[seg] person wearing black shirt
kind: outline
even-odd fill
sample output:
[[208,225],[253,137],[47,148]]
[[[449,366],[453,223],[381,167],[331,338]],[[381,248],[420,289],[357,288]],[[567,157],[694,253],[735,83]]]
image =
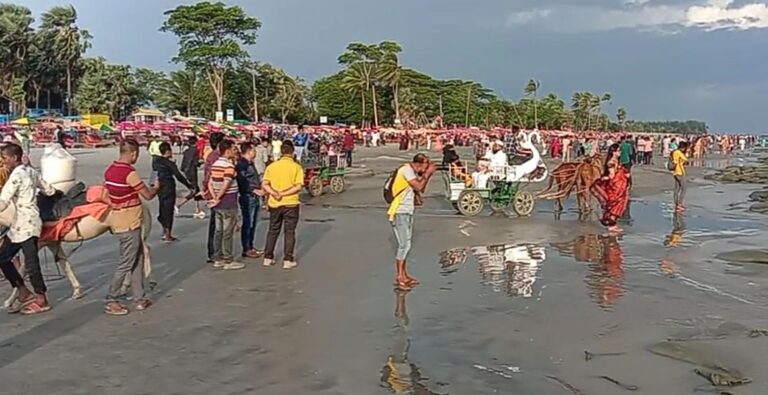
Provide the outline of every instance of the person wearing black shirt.
[[260,202],[260,197],[264,195],[261,187],[262,183],[260,174],[258,173],[254,164],[254,159],[256,155],[256,149],[254,145],[248,141],[240,145],[240,150],[241,156],[235,167],[239,195],[238,199],[242,216],[241,234],[242,252],[242,257],[247,258],[257,258],[263,255],[263,252],[254,249],[254,244],[255,232],[258,219]]
[[195,218],[204,218],[205,216],[204,212],[200,209],[199,201],[203,199],[200,195],[200,190],[198,178],[198,169],[201,163],[197,146],[197,138],[193,136],[189,138],[187,146],[182,155],[181,170],[182,173],[194,188],[191,191],[177,207],[177,209],[180,208],[189,201],[193,199],[195,200]]
[[173,155],[171,145],[166,142],[162,142],[159,148],[161,156],[156,157],[153,164],[153,171],[157,172],[157,180],[159,184],[158,194],[159,208],[158,220],[163,228],[163,241],[168,242],[172,242],[178,240],[172,234],[173,223],[176,198],[176,180],[177,180],[192,191],[196,189],[179,170],[174,161],[171,160]]

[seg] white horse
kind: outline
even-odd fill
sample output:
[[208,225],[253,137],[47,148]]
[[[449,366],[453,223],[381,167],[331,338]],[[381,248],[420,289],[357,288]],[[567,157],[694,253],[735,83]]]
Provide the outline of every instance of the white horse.
[[[108,212],[103,221],[91,216],[82,217],[72,230],[63,236],[61,240],[40,242],[40,249],[46,248],[51,251],[57,264],[62,268],[73,289],[72,298],[79,299],[82,295],[81,285],[74,272],[69,261],[69,257],[63,248],[63,243],[79,243],[96,238],[111,230],[115,219],[112,212]],[[151,264],[150,249],[147,242],[151,229],[152,222],[149,210],[142,204],[142,212],[143,218],[141,231],[143,243],[145,278],[149,278],[151,271]],[[4,211],[0,212],[0,225],[10,226],[15,215],[15,205],[11,204]],[[6,309],[18,299],[18,291],[15,287],[10,296],[3,304]],[[19,271],[23,278],[25,274],[23,259]],[[126,276],[123,286],[125,288],[130,284],[130,276]]]

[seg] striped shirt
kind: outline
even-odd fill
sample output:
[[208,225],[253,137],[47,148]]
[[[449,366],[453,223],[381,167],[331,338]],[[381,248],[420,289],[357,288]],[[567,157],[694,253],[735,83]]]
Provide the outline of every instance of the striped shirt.
[[104,176],[105,181],[104,186],[108,193],[112,210],[111,214],[115,219],[112,230],[115,234],[134,230],[141,227],[142,217],[142,206],[139,191],[146,187],[144,183],[138,175],[132,165],[124,162],[116,161],[106,169]]
[[221,198],[219,204],[214,208],[224,209],[237,208],[238,185],[235,180],[236,174],[236,170],[234,165],[228,158],[221,157],[215,161],[211,167],[210,174],[210,181],[214,196],[217,196],[221,191],[225,183],[229,182],[228,186]]

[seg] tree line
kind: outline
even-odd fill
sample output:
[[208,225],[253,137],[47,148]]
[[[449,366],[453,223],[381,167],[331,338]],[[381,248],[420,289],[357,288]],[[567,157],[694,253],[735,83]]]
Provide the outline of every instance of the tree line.
[[622,106],[609,115],[613,99],[611,93],[575,92],[570,100],[543,91],[539,81],[531,78],[521,91],[523,97],[516,102],[501,97],[480,83],[466,80],[440,80],[400,63],[401,45],[391,40],[373,44],[351,42],[337,59],[341,71],[309,84],[299,77],[290,75],[278,67],[252,59],[245,48],[255,43],[261,22],[236,6],[228,6],[220,2],[200,2],[193,5],[181,5],[165,12],[165,21],[159,30],[177,36],[179,51],[171,60],[180,68],[169,73],[109,63],[104,58],[85,57],[93,36],[77,25],[77,12],[73,6],[56,6],[42,14],[38,27],[29,9],[20,5],[0,4],[0,99],[5,99],[20,114],[28,108],[62,108],[66,114],[95,112],[109,114],[115,119],[123,119],[140,106],[154,105],[164,110],[211,118],[227,109],[234,109],[237,118],[291,122],[317,123],[321,115],[331,121],[364,126],[440,127],[445,126],[514,127],[527,128],[656,132],[706,132],[707,124],[697,121],[642,122],[628,119],[628,112]]

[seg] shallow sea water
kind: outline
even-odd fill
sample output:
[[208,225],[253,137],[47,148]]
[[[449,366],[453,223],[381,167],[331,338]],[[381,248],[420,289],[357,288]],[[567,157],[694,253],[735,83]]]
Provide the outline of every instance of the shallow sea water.
[[[768,385],[761,368],[768,362],[768,339],[748,337],[743,331],[709,338],[714,329],[724,324],[753,329],[768,327],[766,317],[768,266],[728,263],[715,258],[716,254],[727,250],[762,247],[765,224],[757,217],[739,212],[729,212],[719,203],[745,192],[742,188],[718,186],[695,189],[686,214],[673,215],[667,194],[634,200],[622,224],[625,233],[615,238],[594,223],[580,222],[571,210],[556,220],[547,202],[540,203],[532,219],[512,219],[489,217],[452,220],[449,226],[463,232],[455,237],[438,236],[430,231],[418,232],[416,244],[445,247],[432,254],[418,247],[411,258],[412,265],[432,265],[432,272],[418,272],[425,284],[411,292],[401,292],[394,296],[396,311],[406,311],[409,320],[395,319],[391,335],[394,341],[406,345],[382,370],[382,387],[397,393],[432,394],[500,393],[505,394],[613,394],[626,391],[601,375],[651,394],[682,394],[715,388],[692,371],[697,366],[648,353],[648,346],[669,339],[683,339],[698,350],[705,347],[717,364],[741,371],[754,382],[729,390],[735,394],[764,394]],[[612,354],[585,361],[584,351]],[[392,378],[409,376],[406,385]],[[408,373],[395,374],[399,365]]]

